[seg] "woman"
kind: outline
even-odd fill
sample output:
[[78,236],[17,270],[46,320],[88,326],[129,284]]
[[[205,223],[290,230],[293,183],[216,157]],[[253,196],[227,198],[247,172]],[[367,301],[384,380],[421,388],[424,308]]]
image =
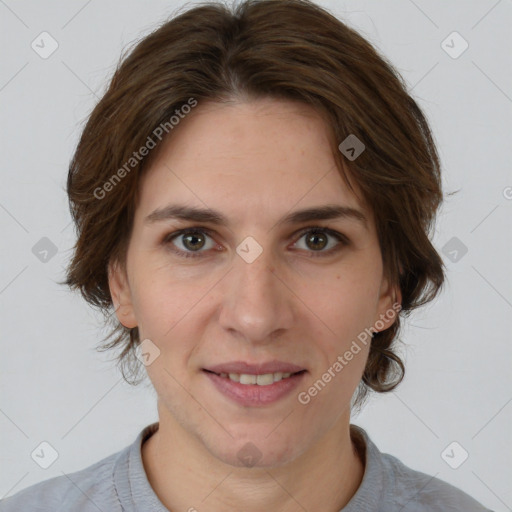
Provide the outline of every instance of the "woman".
[[114,308],[118,322],[106,347],[119,349],[123,375],[135,382],[143,365],[157,393],[159,422],[145,428],[130,447],[81,471],[37,484],[2,502],[0,510],[117,510],[376,511],[487,510],[465,493],[437,479],[410,469],[394,457],[380,453],[363,429],[350,424],[351,407],[361,406],[368,391],[384,392],[394,389],[402,379],[405,367],[393,348],[402,316],[435,298],[444,281],[442,261],[428,238],[442,196],[439,159],[428,124],[397,73],[362,37],[313,3],[302,0],[249,0],[230,10],[214,2],[187,10],[142,40],[120,64],[107,91],[90,116],[68,172],[68,192],[78,238],[66,282],[107,313]]

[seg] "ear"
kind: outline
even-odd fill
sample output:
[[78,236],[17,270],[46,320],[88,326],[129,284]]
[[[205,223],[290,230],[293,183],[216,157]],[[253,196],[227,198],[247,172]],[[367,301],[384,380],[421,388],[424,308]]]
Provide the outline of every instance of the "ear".
[[381,284],[377,312],[377,314],[374,320],[374,327],[376,331],[383,331],[392,326],[401,308],[402,296],[400,288],[398,284],[395,285],[391,284],[388,278],[383,277]]
[[121,324],[128,328],[132,328],[137,327],[137,323],[132,302],[131,291],[126,271],[123,265],[119,264],[115,259],[108,264],[108,274],[109,288],[117,317]]

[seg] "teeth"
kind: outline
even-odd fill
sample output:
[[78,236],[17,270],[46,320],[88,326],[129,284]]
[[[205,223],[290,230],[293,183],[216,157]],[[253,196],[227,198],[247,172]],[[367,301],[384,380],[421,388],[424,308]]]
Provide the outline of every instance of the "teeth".
[[225,373],[221,373],[220,376],[242,384],[254,385],[255,384],[263,386],[272,384],[286,378],[290,377],[292,373],[275,372],[277,373],[272,373],[257,375],[247,374]]
[[256,384],[257,382],[257,376],[255,375],[246,374],[242,374],[241,373],[239,382],[242,384]]
[[274,383],[273,374],[264,374],[262,375],[257,375],[256,379],[256,383],[259,385],[268,385]]

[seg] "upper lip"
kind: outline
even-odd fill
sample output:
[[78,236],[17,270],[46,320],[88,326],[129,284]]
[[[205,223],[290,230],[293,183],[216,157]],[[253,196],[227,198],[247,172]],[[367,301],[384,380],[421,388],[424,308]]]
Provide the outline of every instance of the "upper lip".
[[295,373],[306,369],[305,368],[294,364],[280,361],[273,361],[258,363],[250,363],[243,361],[233,361],[231,362],[223,363],[206,367],[203,369],[219,374],[224,373],[247,374],[259,375],[282,372],[283,373]]

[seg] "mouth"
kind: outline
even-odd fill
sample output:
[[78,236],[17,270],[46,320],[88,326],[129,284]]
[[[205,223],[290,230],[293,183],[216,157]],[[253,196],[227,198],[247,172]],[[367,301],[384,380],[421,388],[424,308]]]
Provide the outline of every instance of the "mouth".
[[279,400],[288,395],[297,387],[307,372],[305,368],[292,364],[280,362],[274,362],[259,364],[250,364],[243,362],[233,362],[207,368],[203,368],[203,372],[218,391],[224,396],[242,406],[249,407],[268,405]]
[[306,372],[306,370],[301,370],[297,372],[277,372],[260,374],[242,373],[230,373],[224,372],[218,373],[205,369],[204,372],[211,373],[225,379],[229,379],[230,381],[245,385],[269,386],[275,383]]

